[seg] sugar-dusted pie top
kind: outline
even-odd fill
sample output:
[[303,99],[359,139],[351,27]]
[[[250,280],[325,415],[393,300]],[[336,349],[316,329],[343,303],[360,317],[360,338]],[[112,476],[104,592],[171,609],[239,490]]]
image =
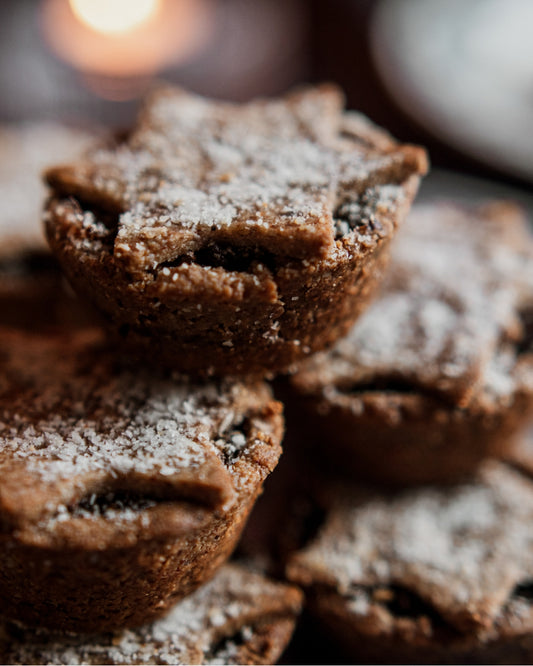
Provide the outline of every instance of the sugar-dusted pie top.
[[393,390],[396,385],[429,392],[465,406],[483,392],[483,399],[506,400],[520,383],[528,383],[533,392],[533,364],[517,369],[517,350],[527,347],[526,337],[530,334],[521,318],[524,312],[533,310],[533,241],[522,213],[513,204],[500,202],[470,211],[453,204],[416,205],[395,240],[391,254],[391,263],[379,296],[357,322],[349,334],[330,351],[316,355],[294,379],[294,384],[302,391],[334,398],[335,391]]
[[[0,644],[0,656],[5,663],[112,664],[144,664],[239,663],[240,650],[254,637],[257,627],[286,619],[292,619],[300,612],[301,594],[295,588],[279,583],[275,583],[239,565],[231,564],[221,569],[213,579],[179,603],[164,617],[140,628],[90,636],[60,635],[8,625],[3,628]],[[264,644],[264,663],[278,654],[269,654],[273,644]]]
[[57,196],[77,196],[82,208],[97,215],[103,210],[118,216],[114,255],[132,270],[147,270],[193,252],[210,241],[259,248],[279,255],[297,258],[325,255],[335,244],[334,212],[341,203],[356,198],[372,187],[403,182],[411,175],[424,173],[427,167],[424,151],[416,147],[400,145],[359,115],[342,111],[342,95],[332,85],[303,90],[280,99],[255,101],[242,105],[212,101],[175,89],[163,89],[150,96],[132,132],[119,144],[95,148],[79,163],[49,170],[46,176]]
[[[427,487],[390,495],[359,488],[335,488],[336,498],[323,527],[315,539],[292,558],[288,571],[292,580],[330,590],[344,598],[350,612],[361,617],[370,613],[375,591],[384,588],[405,590],[433,610],[422,613],[436,615],[457,631],[474,632],[490,631],[497,623],[510,622],[512,618],[503,618],[512,603],[516,633],[520,633],[521,621],[533,628],[533,613],[529,604],[521,607],[525,614],[521,619],[514,595],[518,586],[530,585],[533,572],[533,485],[530,479],[499,463],[485,463],[476,477],[467,482],[445,488]],[[385,628],[388,614],[383,612],[375,621]]]
[[135,505],[148,508],[159,503],[186,501],[209,510],[230,507],[241,485],[248,482],[254,462],[272,468],[278,455],[281,426],[278,403],[273,402],[267,385],[230,382],[194,384],[182,377],[158,375],[145,369],[119,367],[113,351],[104,347],[98,330],[83,330],[77,333],[40,335],[2,329],[0,335],[0,522],[5,529],[52,534],[61,529],[60,524],[77,518],[134,520],[141,519]]

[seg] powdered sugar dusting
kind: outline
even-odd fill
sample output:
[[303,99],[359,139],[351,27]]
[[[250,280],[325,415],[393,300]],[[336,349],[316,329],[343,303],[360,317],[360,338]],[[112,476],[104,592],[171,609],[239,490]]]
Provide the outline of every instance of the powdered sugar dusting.
[[[338,195],[351,194],[355,197],[368,187],[392,182],[397,183],[424,167],[410,164],[399,146],[388,140],[386,151],[376,146],[373,139],[353,133],[341,135],[343,124],[342,101],[338,92],[330,89],[311,89],[282,100],[258,101],[241,106],[220,102],[213,102],[177,91],[162,91],[149,101],[134,132],[125,143],[113,149],[100,148],[91,152],[84,163],[73,168],[72,175],[82,187],[111,201],[121,210],[114,254],[139,268],[153,268],[182,254],[194,251],[210,238],[228,233],[229,228],[245,237],[253,235],[254,243],[275,252],[298,256],[321,253],[333,247],[334,235],[332,214]],[[286,234],[286,244],[279,244],[279,233]]]
[[[473,394],[476,386],[490,392],[498,399],[511,395],[514,388],[508,356],[509,344],[517,335],[518,311],[533,300],[533,246],[524,221],[504,210],[497,219],[481,210],[475,213],[444,205],[415,207],[393,245],[391,265],[381,295],[360,318],[348,336],[339,342],[333,350],[312,360],[302,375],[304,381],[353,386],[389,377],[403,378],[414,386],[427,387],[464,404]],[[506,374],[501,373],[507,361]]]
[[[39,492],[48,487],[56,490],[77,483],[85,485],[84,479],[158,478],[165,484],[179,484],[184,477],[189,485],[195,479],[206,486],[213,484],[222,501],[227,501],[233,484],[225,470],[247,443],[245,437],[236,429],[259,398],[252,388],[236,383],[194,385],[182,378],[165,377],[139,369],[118,369],[112,353],[99,346],[100,332],[82,332],[70,337],[30,335],[1,331],[2,350],[0,388],[0,469],[6,479],[22,466],[25,478],[34,477]],[[54,499],[49,511],[58,513]],[[61,520],[61,512],[54,519]]]
[[422,488],[387,498],[371,493],[367,495],[357,491],[342,491],[320,534],[312,544],[294,558],[297,565],[307,571],[319,581],[325,578],[335,585],[340,593],[351,599],[357,586],[400,585],[410,590],[432,605],[451,622],[459,625],[465,621],[475,624],[494,620],[517,583],[530,577],[533,564],[533,529],[530,524],[533,513],[533,486],[518,474],[501,465],[487,463],[476,480],[447,489]]

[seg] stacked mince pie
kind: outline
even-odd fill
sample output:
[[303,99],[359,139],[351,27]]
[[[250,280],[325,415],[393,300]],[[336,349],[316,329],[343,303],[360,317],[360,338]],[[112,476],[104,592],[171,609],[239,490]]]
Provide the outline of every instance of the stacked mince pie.
[[[533,245],[522,212],[509,202],[469,210],[449,203],[410,207],[428,163],[422,148],[400,144],[361,115],[344,110],[341,92],[327,85],[240,105],[208,100],[168,87],[148,97],[132,130],[117,137],[95,137],[79,158],[65,153],[64,164],[46,169],[45,230],[52,254],[13,239],[0,239],[0,551],[0,660],[7,663],[274,663],[289,643],[305,598],[306,619],[327,654],[343,649],[348,661],[526,661],[533,656],[533,454],[523,433],[533,406]],[[282,404],[273,397],[277,389],[287,409],[286,454],[276,471],[285,429]],[[297,638],[288,656],[301,661]],[[56,163],[64,155],[47,147]],[[247,520],[272,471],[247,528]]]
[[397,237],[380,293],[345,338],[328,351],[318,354],[290,378],[294,417],[306,423],[307,444],[319,462],[310,472],[307,487],[298,490],[308,503],[304,515],[314,517],[315,525],[294,537],[286,550],[288,579],[306,588],[308,607],[321,626],[342,645],[351,659],[382,663],[530,663],[533,656],[533,475],[533,454],[525,433],[533,408],[533,245],[525,218],[514,205],[502,201],[467,211],[451,203],[416,206]]

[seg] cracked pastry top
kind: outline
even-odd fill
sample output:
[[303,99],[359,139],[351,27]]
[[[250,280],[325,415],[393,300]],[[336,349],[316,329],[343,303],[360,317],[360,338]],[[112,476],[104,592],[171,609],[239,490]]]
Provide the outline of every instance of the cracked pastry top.
[[471,211],[450,203],[415,206],[395,242],[391,255],[391,261],[379,295],[346,337],[330,351],[310,359],[293,381],[305,393],[320,393],[334,401],[337,390],[363,394],[368,390],[416,391],[435,396],[451,405],[467,406],[474,401],[489,402],[508,399],[517,385],[525,378],[520,356],[530,350],[533,303],[533,241],[526,220],[518,208],[507,202],[496,202]]
[[236,564],[230,564],[222,568],[215,578],[187,598],[176,604],[164,618],[137,629],[109,632],[94,636],[51,633],[34,629],[29,630],[17,624],[4,621],[0,643],[0,656],[5,663],[129,664],[262,664],[275,663],[288,642],[301,607],[301,594],[296,588],[271,581]]
[[[235,343],[245,349],[243,326],[259,341],[281,356],[277,364],[286,365],[308,345],[296,334],[290,312],[304,307],[296,301],[314,284],[310,264],[318,272],[337,269],[348,261],[352,283],[371,255],[392,236],[427,166],[423,150],[399,144],[360,115],[342,110],[342,95],[331,85],[295,92],[281,99],[260,100],[241,105],[211,101],[174,89],[161,89],[148,99],[133,130],[119,142],[94,148],[75,164],[49,169],[46,176],[53,193],[46,215],[47,236],[73,284],[86,293],[91,291],[87,274],[93,270],[93,299],[116,323],[159,340],[176,332],[187,343],[204,328],[219,327],[218,353],[226,357],[213,367],[235,364]],[[110,280],[122,296],[114,298],[98,293],[100,280]],[[187,334],[179,333],[168,319],[181,308]],[[146,296],[146,304],[120,288],[121,280]],[[205,312],[187,312],[193,295]],[[96,256],[108,264],[105,277],[94,265]],[[345,321],[356,308],[352,306],[338,315]],[[157,298],[159,311],[151,305]],[[339,289],[342,298],[348,287]],[[312,309],[316,298],[306,308]]]
[[154,270],[163,263],[189,256],[211,242],[228,241],[238,246],[257,246],[274,254],[300,258],[322,256],[333,248],[336,231],[333,216],[334,203],[345,193],[346,197],[361,195],[371,187],[400,182],[421,169],[422,159],[419,149],[398,146],[383,134],[369,129],[359,117],[342,113],[342,98],[336,90],[327,87],[293,95],[284,100],[254,102],[241,106],[207,100],[178,91],[164,90],[150,99],[126,142],[110,149],[101,148],[88,153],[86,160],[73,166],[48,169],[47,180],[57,194],[76,197],[86,205],[119,215],[113,254],[132,270]]

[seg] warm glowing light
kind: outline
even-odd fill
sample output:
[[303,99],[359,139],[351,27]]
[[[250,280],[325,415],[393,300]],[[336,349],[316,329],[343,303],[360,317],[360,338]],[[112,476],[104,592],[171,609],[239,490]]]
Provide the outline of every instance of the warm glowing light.
[[124,33],[135,28],[152,17],[158,11],[160,0],[69,0],[70,7],[80,21],[97,32],[108,34]]
[[[43,0],[41,17],[43,30],[47,43],[56,55],[80,72],[89,87],[105,98],[124,99],[135,95],[139,85],[143,85],[164,68],[183,63],[200,51],[208,42],[213,30],[215,14],[215,0],[153,0],[149,2],[137,0]],[[104,27],[119,26],[114,17],[120,6],[130,28],[126,29],[126,22],[121,24],[124,29],[120,32],[104,32]],[[81,18],[79,11],[80,7],[91,11]],[[90,24],[87,19],[89,15],[97,19]],[[147,4],[152,8],[148,16]],[[131,25],[135,16],[136,25]],[[142,5],[144,13],[138,9]]]

